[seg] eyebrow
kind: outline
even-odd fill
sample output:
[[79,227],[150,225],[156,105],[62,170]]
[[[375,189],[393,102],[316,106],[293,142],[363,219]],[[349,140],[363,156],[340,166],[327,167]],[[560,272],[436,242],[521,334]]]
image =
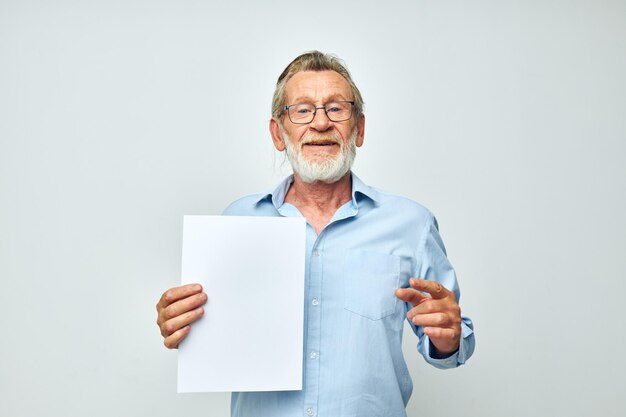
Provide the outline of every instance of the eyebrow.
[[[338,101],[352,101],[347,99],[342,95],[340,94],[334,94],[327,97],[323,101],[324,104],[331,102]],[[300,96],[293,100],[292,103],[312,103],[314,100],[307,96]]]

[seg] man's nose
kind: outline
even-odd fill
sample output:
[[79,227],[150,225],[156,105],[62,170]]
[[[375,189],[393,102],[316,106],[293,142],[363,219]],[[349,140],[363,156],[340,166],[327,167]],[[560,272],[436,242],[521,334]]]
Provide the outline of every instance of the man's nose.
[[332,122],[327,115],[324,107],[317,107],[314,117],[310,125],[314,129],[318,131],[324,131],[328,130],[332,123]]

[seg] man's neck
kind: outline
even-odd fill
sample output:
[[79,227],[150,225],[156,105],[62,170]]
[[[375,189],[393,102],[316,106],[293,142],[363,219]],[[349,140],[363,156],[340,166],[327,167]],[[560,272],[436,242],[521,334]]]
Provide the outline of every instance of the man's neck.
[[352,199],[352,190],[351,175],[349,171],[346,175],[336,182],[330,184],[319,181],[311,183],[306,183],[301,180],[297,174],[294,174],[294,180],[287,193],[284,201],[294,205],[314,228],[318,234],[323,230],[339,207]]

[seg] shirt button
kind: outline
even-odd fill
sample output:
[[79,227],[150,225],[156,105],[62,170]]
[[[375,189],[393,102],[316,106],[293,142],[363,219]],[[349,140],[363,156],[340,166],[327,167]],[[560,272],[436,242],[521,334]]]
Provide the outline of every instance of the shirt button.
[[313,416],[314,415],[314,411],[312,407],[308,407],[306,410],[306,414],[309,416]]
[[313,298],[311,301],[312,305],[314,306],[318,306],[320,302],[319,301],[317,298]]
[[314,359],[313,360],[317,358],[318,357],[318,353],[315,351],[311,351],[309,355],[310,359]]
[[314,256],[320,256],[320,252],[317,250],[316,249],[313,253]]

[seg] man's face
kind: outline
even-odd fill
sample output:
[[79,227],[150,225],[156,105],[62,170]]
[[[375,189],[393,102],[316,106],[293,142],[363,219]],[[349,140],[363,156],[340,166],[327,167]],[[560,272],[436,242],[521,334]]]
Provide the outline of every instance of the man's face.
[[[345,175],[351,167],[354,158],[356,146],[361,146],[363,142],[364,122],[363,115],[358,122],[353,115],[350,119],[340,122],[334,122],[329,119],[323,109],[318,109],[312,122],[308,124],[297,124],[292,122],[286,113],[282,118],[283,128],[279,128],[275,119],[270,127],[276,148],[281,151],[287,149],[287,155],[294,170],[305,182],[323,181],[329,183],[335,182]],[[341,75],[333,71],[325,71],[319,72],[308,71],[295,74],[285,86],[286,104],[305,103],[320,107],[334,101],[350,101],[354,100],[349,84]]]

